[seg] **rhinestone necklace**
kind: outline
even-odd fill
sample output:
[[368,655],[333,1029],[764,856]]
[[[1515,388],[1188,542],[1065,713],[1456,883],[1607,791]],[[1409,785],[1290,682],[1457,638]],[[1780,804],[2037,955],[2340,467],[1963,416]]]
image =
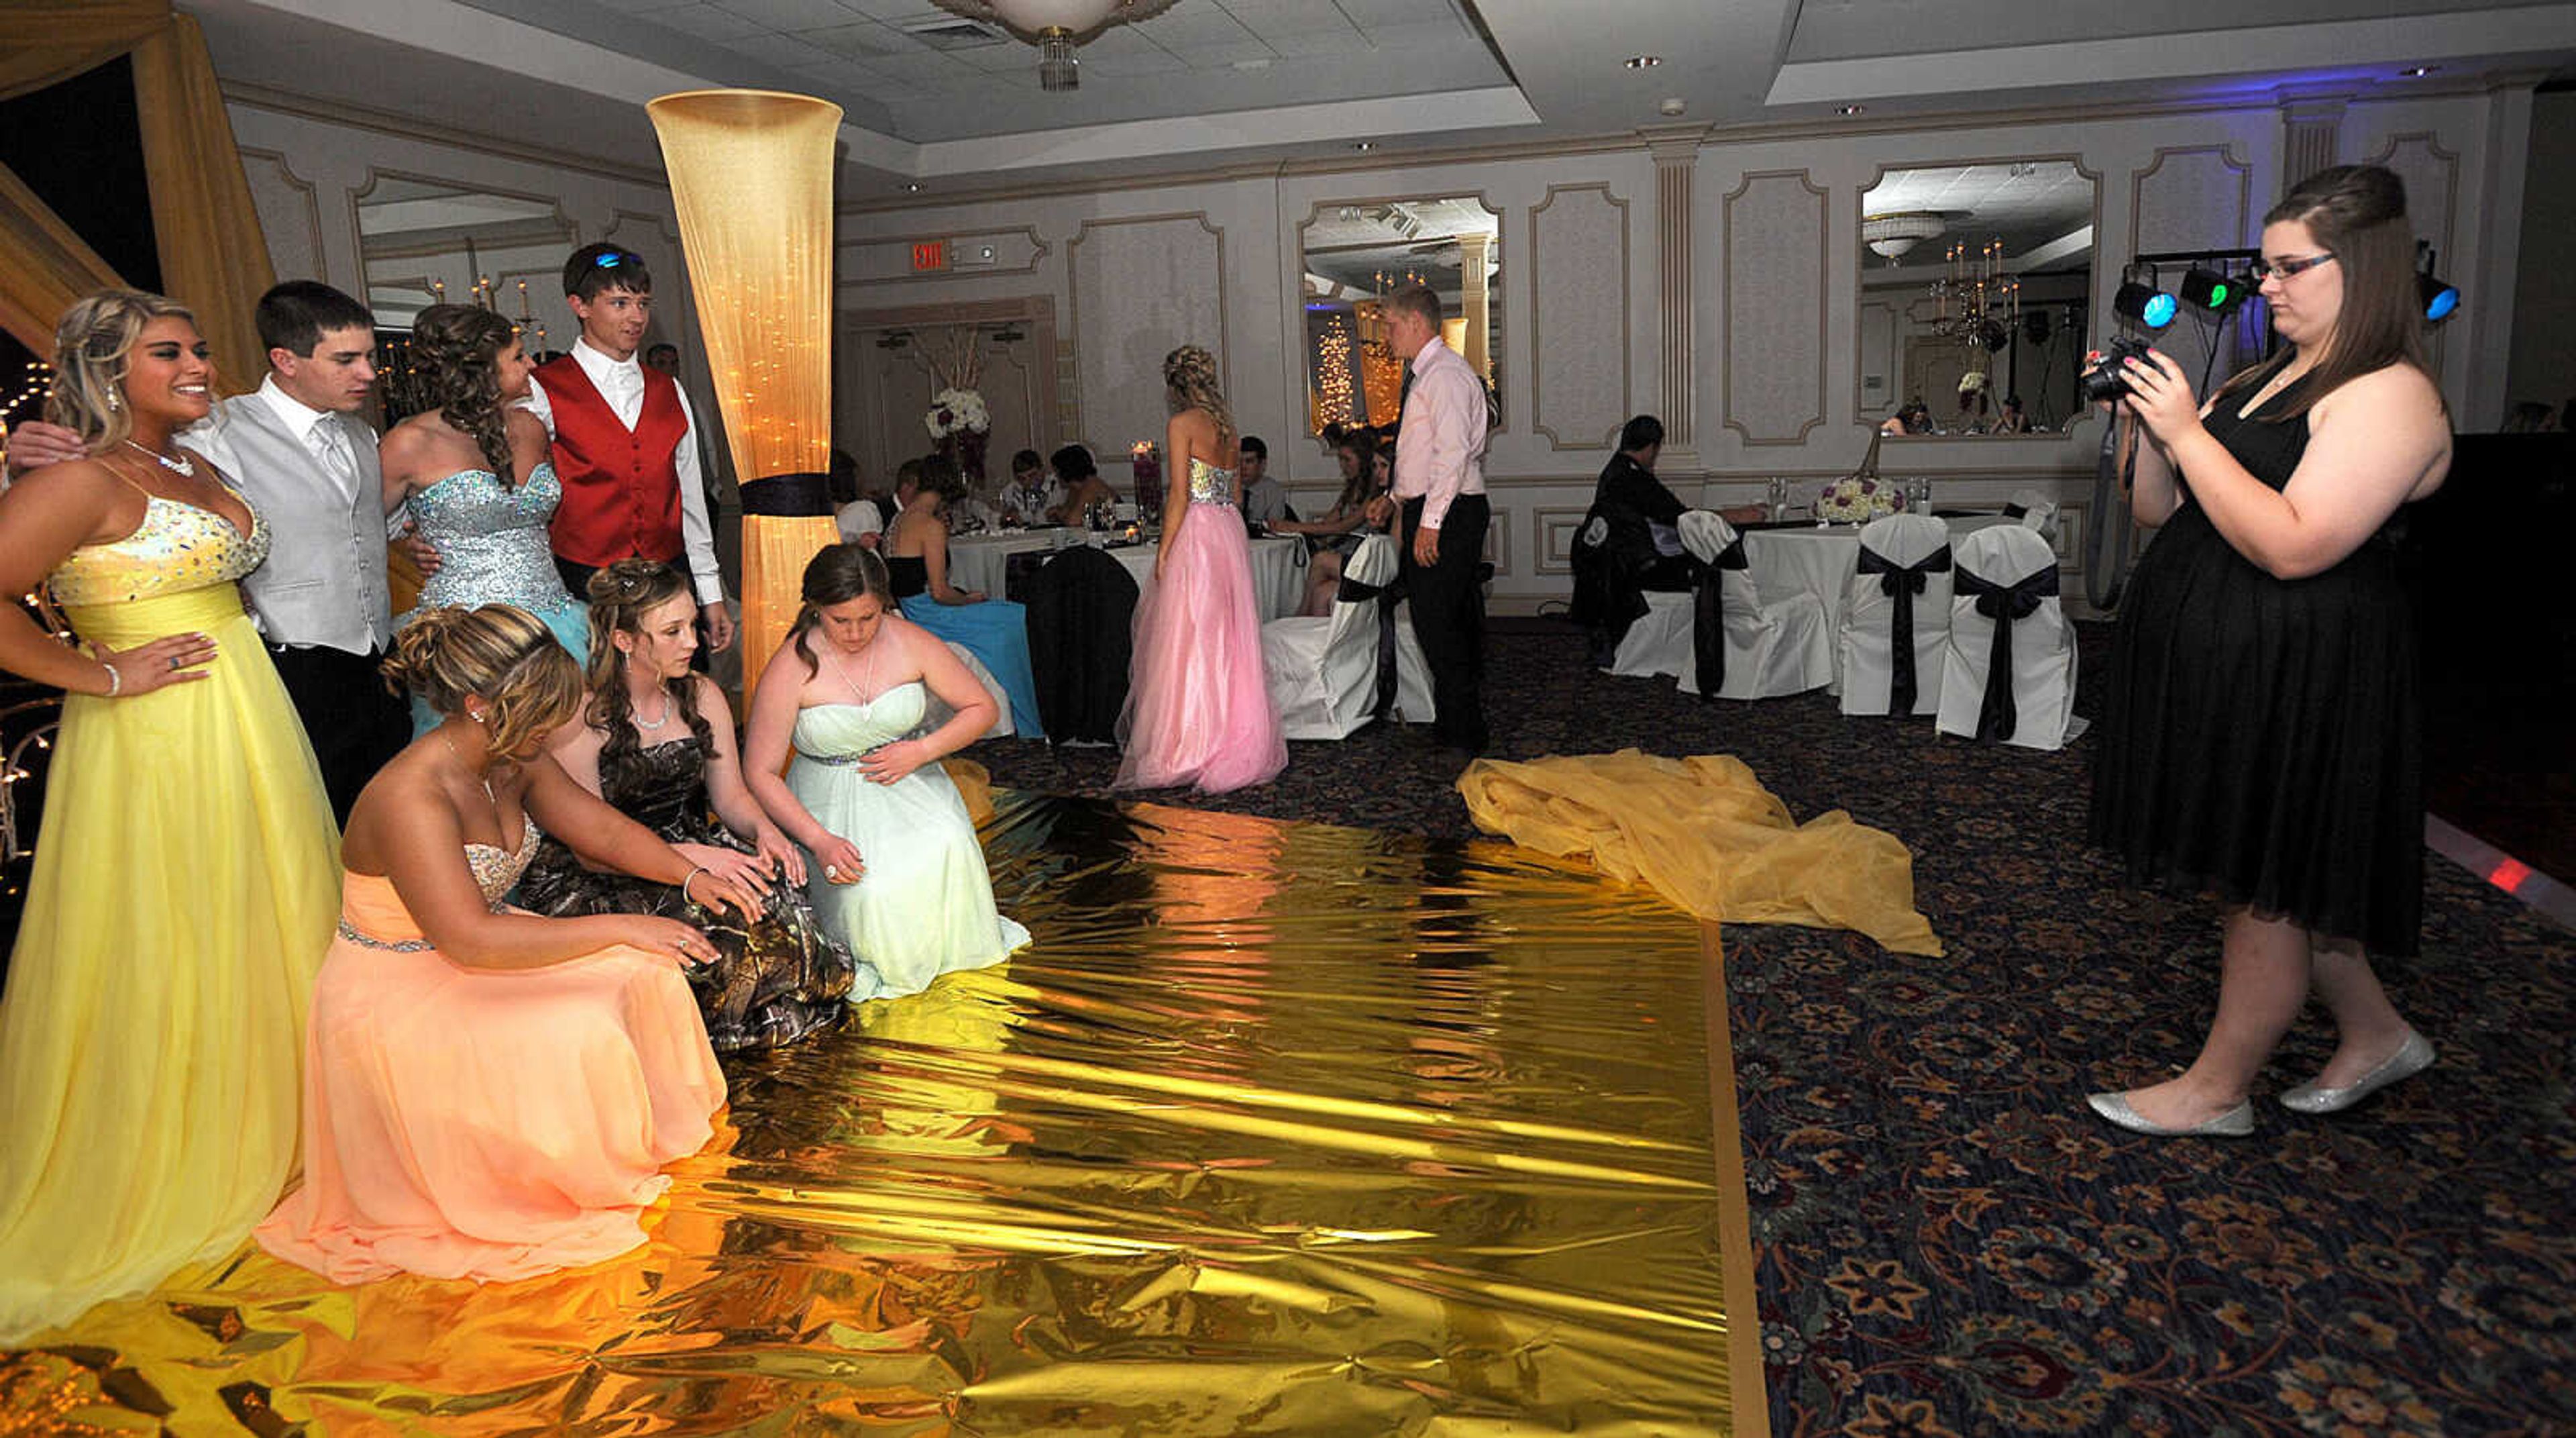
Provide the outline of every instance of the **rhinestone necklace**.
[[174,459],[128,438],[124,443],[130,448],[148,457],[164,468],[185,478],[193,479],[197,476],[192,462],[186,459]]

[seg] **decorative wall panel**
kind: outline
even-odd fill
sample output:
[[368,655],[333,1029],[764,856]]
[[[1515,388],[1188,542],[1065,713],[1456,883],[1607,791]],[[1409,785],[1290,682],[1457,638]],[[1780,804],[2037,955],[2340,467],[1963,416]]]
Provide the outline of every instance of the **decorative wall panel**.
[[1721,240],[1725,279],[1720,347],[1724,422],[1747,446],[1800,444],[1824,419],[1827,228],[1827,194],[1802,170],[1749,173],[1723,200]]
[[1631,277],[1628,203],[1614,196],[1607,185],[1552,186],[1531,215],[1533,430],[1557,450],[1610,448],[1629,413],[1631,379],[1628,343]]
[[2251,200],[2251,167],[2235,158],[2230,145],[2158,149],[2150,165],[2133,177],[2130,244],[2127,254],[2101,256],[2106,265],[2115,265],[2131,254],[2245,246],[2257,237]]
[[1588,512],[1588,507],[1536,506],[1529,511],[1536,534],[1537,549],[1533,572],[1543,575],[1571,574],[1571,548]]
[[1077,355],[1079,418],[1075,431],[1104,463],[1124,459],[1128,445],[1140,440],[1161,441],[1168,417],[1160,366],[1170,350],[1184,343],[1199,343],[1216,353],[1221,371],[1227,369],[1224,233],[1201,212],[1086,222],[1067,246],[1070,275],[1069,327]]
[[325,256],[316,186],[293,172],[282,153],[244,148],[241,153],[250,190],[276,275],[282,280],[298,278],[325,279]]

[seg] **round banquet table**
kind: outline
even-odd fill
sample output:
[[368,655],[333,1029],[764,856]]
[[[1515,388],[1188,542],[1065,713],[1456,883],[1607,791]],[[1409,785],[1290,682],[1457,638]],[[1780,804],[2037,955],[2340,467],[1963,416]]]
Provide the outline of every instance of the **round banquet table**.
[[[952,537],[949,542],[949,582],[959,589],[978,590],[995,597],[1005,596],[1006,564],[1011,554],[1054,549],[1061,531],[1049,530]],[[1254,583],[1263,621],[1297,614],[1302,607],[1307,577],[1304,540],[1291,536],[1266,536],[1250,542]],[[1152,575],[1157,546],[1151,540],[1108,550],[1143,588]]]

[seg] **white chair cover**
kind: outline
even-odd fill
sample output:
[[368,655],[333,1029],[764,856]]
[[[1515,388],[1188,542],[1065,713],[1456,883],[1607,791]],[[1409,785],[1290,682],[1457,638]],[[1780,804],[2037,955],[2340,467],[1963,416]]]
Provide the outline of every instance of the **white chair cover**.
[[1879,562],[1897,571],[1922,571],[1923,589],[1910,595],[1914,699],[1905,713],[1927,715],[1938,711],[1952,595],[1948,528],[1929,515],[1895,514],[1872,521],[1860,531],[1861,565],[1849,581],[1837,643],[1841,659],[1843,714],[1857,716],[1885,716],[1891,713],[1891,694],[1899,678],[1891,636],[1899,602],[1889,591],[1885,572],[1871,572]]
[[[2057,555],[2035,530],[1997,525],[1962,537],[1955,551],[1958,590],[1952,602],[1937,725],[1941,733],[1998,739],[2021,748],[2058,749],[2082,730],[2072,711],[2077,672],[2077,651],[2056,590]],[[1989,695],[1989,678],[1996,651],[1998,620],[1988,610],[2024,610],[2010,622],[2010,682]],[[2006,591],[1981,605],[1980,586]]]
[[[1330,616],[1296,616],[1269,621],[1261,628],[1265,682],[1288,739],[1338,741],[1373,719],[1379,690],[1380,604],[1373,592],[1395,582],[1400,567],[1391,537],[1372,534],[1354,552],[1344,570],[1344,587],[1372,590],[1367,597],[1337,598]],[[1396,681],[1395,713],[1409,722],[1430,722],[1428,668],[1410,625],[1409,610],[1399,604],[1395,613]],[[1414,676],[1408,693],[1407,670]]]
[[[1013,737],[1016,733],[1009,698],[1006,691],[986,666],[969,650],[955,641],[944,641],[947,647],[961,662],[991,697],[998,710],[997,721],[981,738]],[[947,723],[956,712],[932,693],[927,695],[923,723],[918,733],[930,732]]]
[[1678,675],[1691,650],[1692,595],[1668,591],[1645,591],[1648,612],[1633,621],[1614,652],[1613,662],[1604,672],[1616,675],[1649,677]]
[[[1724,673],[1716,697],[1744,700],[1797,694],[1830,683],[1832,655],[1820,600],[1803,592],[1765,599],[1745,568],[1730,567],[1719,570],[1719,600],[1723,616]],[[1678,525],[1685,549],[1704,564],[1716,564],[1740,542],[1734,527],[1714,511],[1694,510],[1683,513]],[[1695,626],[1695,596],[1684,595],[1682,612],[1684,641],[1679,658],[1678,687],[1687,693],[1701,693]]]
[[2054,545],[2057,537],[2059,506],[2053,498],[2040,490],[2025,488],[2015,492],[2007,503],[2006,514],[2018,519],[2021,526],[2037,533]]

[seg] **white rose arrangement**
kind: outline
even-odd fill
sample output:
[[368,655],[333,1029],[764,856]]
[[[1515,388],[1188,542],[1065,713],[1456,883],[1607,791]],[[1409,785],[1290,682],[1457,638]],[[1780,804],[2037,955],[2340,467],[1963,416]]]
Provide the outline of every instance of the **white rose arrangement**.
[[990,415],[983,398],[974,389],[944,388],[934,396],[931,408],[924,417],[925,426],[933,440],[944,440],[963,433],[984,433],[990,429]]
[[1858,523],[1903,510],[1904,496],[1895,484],[1882,482],[1874,478],[1851,476],[1830,483],[1820,493],[1814,510],[1819,520],[1837,523]]

